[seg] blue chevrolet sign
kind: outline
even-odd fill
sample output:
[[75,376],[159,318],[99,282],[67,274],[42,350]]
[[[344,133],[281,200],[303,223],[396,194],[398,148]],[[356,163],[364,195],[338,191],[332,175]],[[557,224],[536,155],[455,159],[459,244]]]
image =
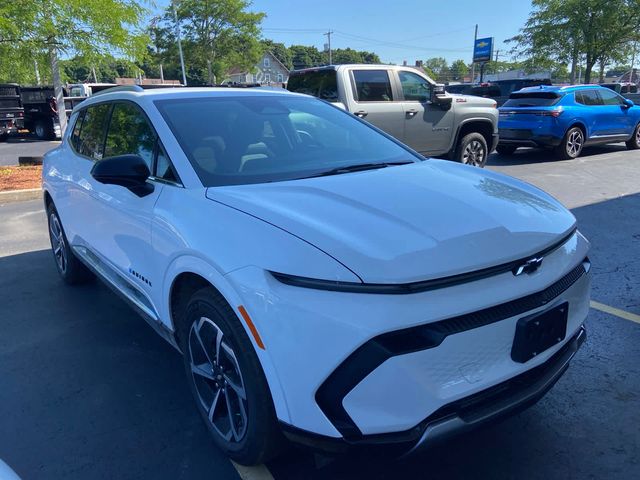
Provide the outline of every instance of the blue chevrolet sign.
[[492,57],[493,49],[493,37],[476,39],[474,46],[473,61],[476,63],[486,62],[491,61]]

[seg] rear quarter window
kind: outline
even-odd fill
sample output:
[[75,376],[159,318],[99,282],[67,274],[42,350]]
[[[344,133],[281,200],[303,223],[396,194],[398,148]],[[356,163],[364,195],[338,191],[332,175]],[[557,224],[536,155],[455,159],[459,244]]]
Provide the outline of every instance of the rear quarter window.
[[554,92],[516,92],[511,94],[508,100],[504,103],[503,107],[529,107],[548,106],[552,106],[559,102],[562,96]]
[[319,70],[300,73],[292,73],[288,80],[287,87],[289,91],[313,96],[330,102],[334,102],[338,101],[337,73],[335,70]]

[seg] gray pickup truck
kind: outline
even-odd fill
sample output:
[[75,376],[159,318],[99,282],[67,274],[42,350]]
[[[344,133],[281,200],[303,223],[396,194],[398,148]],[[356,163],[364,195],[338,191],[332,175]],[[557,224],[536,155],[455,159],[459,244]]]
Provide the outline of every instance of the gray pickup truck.
[[413,67],[381,65],[338,65],[291,71],[287,87],[290,91],[312,95],[335,104],[376,126],[425,156],[438,156],[481,167],[485,165],[488,155],[498,143],[498,111],[494,100],[471,96],[449,94],[421,71]]

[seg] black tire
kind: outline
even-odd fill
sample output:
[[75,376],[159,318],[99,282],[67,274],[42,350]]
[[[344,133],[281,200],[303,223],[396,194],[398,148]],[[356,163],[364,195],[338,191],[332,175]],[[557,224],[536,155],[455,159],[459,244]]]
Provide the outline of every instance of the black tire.
[[485,138],[479,133],[474,132],[466,135],[460,140],[454,154],[454,160],[464,164],[476,166],[481,168],[485,166],[489,152]]
[[93,274],[73,253],[71,249],[57,212],[52,203],[47,208],[48,227],[54,262],[61,278],[69,285],[74,285],[88,282],[95,278]]
[[34,128],[34,132],[37,138],[41,140],[49,140],[54,138],[55,134],[53,129],[51,125],[47,125],[44,121],[40,120],[36,122]]
[[[282,435],[279,429],[269,387],[252,344],[236,314],[214,288],[206,287],[196,292],[188,302],[179,333],[179,342],[183,355],[185,371],[197,408],[215,443],[228,457],[243,465],[254,465],[263,463],[278,454],[282,443]],[[216,341],[218,331],[222,333],[219,351],[220,355],[216,355]],[[224,398],[224,403],[216,402],[216,391],[220,402]],[[244,391],[244,400],[237,391]],[[231,417],[237,420],[232,426]],[[194,369],[194,365],[201,367]]]
[[581,153],[584,146],[585,136],[581,128],[577,127],[571,127],[566,133],[559,146],[554,149],[556,156],[561,159],[568,160],[577,158]]
[[502,144],[498,144],[496,148],[496,152],[501,155],[507,156],[512,155],[514,154],[518,147],[514,145]]
[[626,142],[626,145],[629,150],[635,150],[640,149],[640,123],[639,123],[634,130],[633,135],[630,140]]

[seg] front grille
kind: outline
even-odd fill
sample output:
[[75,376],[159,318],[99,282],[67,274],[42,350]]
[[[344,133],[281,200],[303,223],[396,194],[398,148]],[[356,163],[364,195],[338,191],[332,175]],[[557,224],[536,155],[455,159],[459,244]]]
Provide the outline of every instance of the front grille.
[[525,140],[530,139],[533,135],[531,129],[514,129],[500,128],[499,131],[499,135],[501,139],[508,139]]

